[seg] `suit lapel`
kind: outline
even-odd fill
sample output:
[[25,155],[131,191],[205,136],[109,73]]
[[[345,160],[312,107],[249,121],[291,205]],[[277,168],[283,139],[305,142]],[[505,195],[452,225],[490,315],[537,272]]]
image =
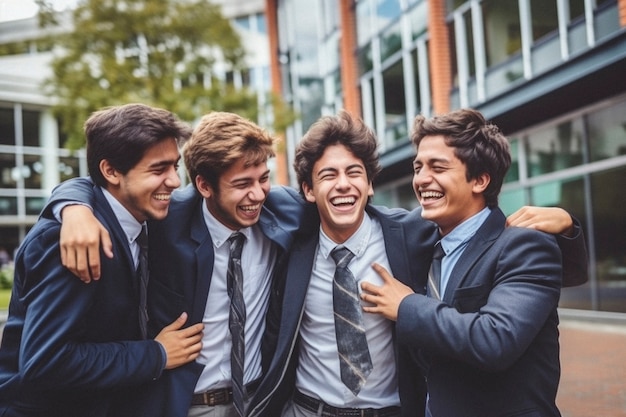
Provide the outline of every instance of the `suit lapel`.
[[453,269],[446,287],[444,301],[451,304],[454,298],[455,289],[467,284],[467,281],[473,278],[469,273],[472,267],[493,244],[503,230],[506,218],[499,208],[494,208],[483,224],[471,239],[466,248]]
[[188,283],[192,286],[193,301],[190,323],[201,322],[204,315],[214,263],[214,251],[210,234],[207,228],[202,212],[201,205],[199,203],[193,213],[189,225],[190,228],[191,244],[190,250],[193,250],[197,266],[195,280]]
[[[286,280],[283,301],[283,310],[281,316],[281,323],[279,333],[277,350],[288,349],[291,347],[283,345],[292,341],[299,325],[301,313],[304,307],[305,299],[307,292],[315,259],[315,255],[319,239],[319,235],[316,233],[299,242],[296,242],[291,251],[287,274],[288,279]],[[296,320],[292,319],[297,316]]]
[[389,217],[381,215],[375,207],[368,205],[366,211],[380,222],[382,229],[385,245],[386,254],[391,268],[391,272],[394,277],[410,286],[410,273],[409,263],[406,250],[398,250],[398,242],[406,242],[404,227],[400,223],[389,219]]

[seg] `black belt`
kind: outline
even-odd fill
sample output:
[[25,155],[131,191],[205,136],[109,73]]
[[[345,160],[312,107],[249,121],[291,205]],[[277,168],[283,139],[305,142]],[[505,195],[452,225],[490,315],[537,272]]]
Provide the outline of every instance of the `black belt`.
[[317,412],[322,406],[322,416],[327,417],[396,417],[400,415],[400,407],[394,406],[379,409],[367,408],[363,409],[353,408],[339,408],[328,405],[319,400],[308,396],[298,391],[296,391],[294,395],[294,403],[312,412]]
[[[211,406],[222,405],[231,403],[233,399],[232,394],[232,388],[228,387],[229,388],[224,388],[207,391],[202,393],[193,394],[191,405],[193,406],[198,405],[204,405]],[[246,390],[248,393],[253,392],[259,387],[261,378],[260,378],[246,385]]]

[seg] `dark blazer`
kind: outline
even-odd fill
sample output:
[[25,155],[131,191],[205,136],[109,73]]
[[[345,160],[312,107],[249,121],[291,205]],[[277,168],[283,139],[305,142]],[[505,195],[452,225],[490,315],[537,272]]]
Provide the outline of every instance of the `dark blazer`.
[[102,258],[102,279],[89,285],[83,284],[60,264],[59,232],[60,226],[56,221],[41,218],[30,231],[21,245],[16,256],[14,285],[0,351],[0,416],[116,416],[121,414],[143,384],[159,376],[165,359],[158,343],[152,340],[141,340],[138,322],[138,297],[137,278],[126,236],[100,189],[93,186],[95,215],[110,233],[114,243],[114,259]]
[[[298,335],[305,299],[315,258],[315,253],[319,238],[319,220],[318,226],[312,234],[301,235],[292,248],[288,264],[282,274],[285,286],[276,351],[263,389],[272,389],[281,383],[269,411],[268,416],[280,415],[280,410],[292,393],[295,382],[295,369],[297,365],[298,355],[296,351]],[[419,209],[409,212],[399,209],[390,209],[368,205],[366,210],[371,216],[379,221],[382,227],[386,251],[392,274],[418,292],[423,292],[425,279],[428,271],[433,246],[437,237],[433,223],[422,220]],[[425,396],[425,386],[422,378],[411,378],[411,383],[402,384],[402,388],[407,391],[407,398],[411,398],[411,403],[422,401],[420,407],[414,407],[413,412],[404,415],[423,415],[423,400]]]
[[497,207],[473,237],[453,270],[442,302],[420,295],[407,296],[401,303],[396,328],[398,341],[403,347],[421,348],[426,364],[430,411],[434,417],[445,416],[487,417],[496,416],[560,416],[555,401],[560,372],[559,357],[557,304],[559,300],[562,273],[561,254],[554,236],[528,229],[516,228],[505,228],[505,216]]
[[[164,221],[151,222],[149,226],[150,281],[148,298],[150,319],[150,328],[153,334],[171,322],[184,311],[188,312],[190,324],[202,321],[211,281],[214,259],[212,240],[205,223],[201,208],[203,197],[191,186],[174,194],[168,216]],[[273,187],[263,208],[258,224],[265,235],[278,246],[277,269],[290,245],[302,221],[304,204],[299,195],[291,188]],[[153,396],[152,405],[161,404],[144,415],[187,416],[196,383],[203,369],[203,365],[193,362],[173,370],[166,371],[159,382],[160,393]],[[263,353],[263,365],[265,372],[273,349],[266,342]],[[263,399],[257,395],[251,402],[249,415],[258,415],[257,403]],[[278,296],[277,289],[273,287],[272,296]]]

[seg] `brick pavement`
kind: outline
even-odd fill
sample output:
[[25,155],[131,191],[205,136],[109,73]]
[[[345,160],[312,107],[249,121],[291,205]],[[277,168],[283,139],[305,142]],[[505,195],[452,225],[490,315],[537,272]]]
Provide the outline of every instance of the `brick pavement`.
[[626,325],[610,325],[577,321],[562,320],[560,327],[561,360],[562,372],[557,401],[563,417],[626,417]]

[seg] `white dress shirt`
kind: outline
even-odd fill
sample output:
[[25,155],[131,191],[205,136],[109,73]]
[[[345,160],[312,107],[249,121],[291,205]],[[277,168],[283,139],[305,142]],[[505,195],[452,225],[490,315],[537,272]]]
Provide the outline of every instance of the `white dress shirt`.
[[[214,254],[214,263],[209,292],[203,319],[204,327],[201,353],[197,361],[206,365],[196,385],[195,392],[198,393],[218,388],[231,387],[230,355],[232,344],[230,332],[228,326],[230,299],[227,292],[227,274],[229,255],[229,246],[227,240],[234,231],[221,224],[208,210],[203,200],[202,206],[205,222],[212,238]],[[246,310],[244,383],[250,383],[261,376],[261,342],[265,326],[265,318],[269,302],[271,280],[276,258],[276,246],[262,232],[257,224],[251,227],[239,230],[246,238],[242,251],[243,291]]]
[[[328,238],[320,228],[320,237],[311,278],[306,297],[300,332],[301,339],[296,381],[296,388],[301,392],[336,407],[345,408],[380,408],[399,405],[395,356],[392,335],[392,322],[379,315],[363,312],[364,323],[373,369],[357,397],[341,381],[334,323],[333,304],[333,280],[335,265],[330,253],[337,245]],[[360,283],[366,281],[381,286],[382,280],[370,265],[375,261],[390,271],[381,227],[378,221],[366,215],[358,231],[343,244],[355,254],[348,267],[359,283],[359,291],[361,291]]]
[[100,187],[104,196],[108,202],[127,238],[127,242],[131,252],[135,269],[138,267],[139,254],[140,248],[136,241],[136,239],[140,234],[142,227],[142,223],[139,223],[129,211],[109,192],[104,188]]

